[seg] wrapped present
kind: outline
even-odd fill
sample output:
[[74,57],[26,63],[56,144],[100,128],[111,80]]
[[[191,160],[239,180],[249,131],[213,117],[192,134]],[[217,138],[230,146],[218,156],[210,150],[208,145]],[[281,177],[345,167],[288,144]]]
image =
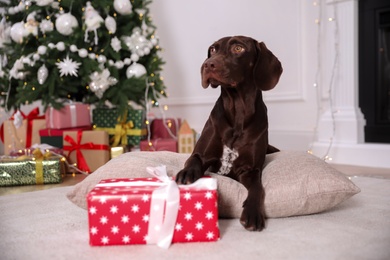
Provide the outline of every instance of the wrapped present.
[[177,140],[173,139],[167,139],[169,138],[162,139],[158,138],[160,139],[151,139],[150,141],[146,140],[142,140],[140,143],[140,150],[143,151],[166,151],[177,152],[178,144],[177,145]]
[[82,131],[91,130],[92,126],[90,125],[88,126],[72,128],[58,129],[47,128],[39,130],[40,139],[40,143],[43,143],[48,144],[55,147],[62,148],[63,146],[63,132],[66,131],[76,131],[80,130]]
[[145,110],[134,110],[129,108],[127,115],[124,116],[124,118],[119,119],[117,115],[117,110],[114,108],[96,108],[92,111],[93,119],[94,129],[100,131],[102,130],[107,132],[110,136],[110,146],[129,145],[138,146],[141,140],[147,133],[145,122]]
[[89,173],[94,171],[98,168],[106,163],[110,158],[110,150],[108,136],[107,132],[101,131],[63,131],[63,140],[64,144],[63,149],[68,158],[70,163],[76,163],[78,168],[82,171]]
[[155,172],[154,178],[116,179],[102,180],[87,196],[90,240],[90,244],[99,246],[108,245],[143,244],[155,244],[167,249],[171,243],[186,242],[204,242],[219,240],[218,216],[216,180],[209,177],[202,178],[190,185],[177,185],[175,181],[163,174],[165,166],[153,168],[148,167],[148,172]]
[[91,126],[90,109],[89,105],[81,103],[68,103],[63,107],[59,110],[54,109],[53,107],[49,107],[46,111],[46,128],[57,129],[71,128],[87,126]]
[[170,138],[173,139],[177,136],[178,128],[179,130],[181,119],[168,118],[166,119],[154,119],[151,124],[151,138],[154,139],[166,139]]
[[41,184],[60,183],[66,171],[65,166],[65,158],[61,156],[53,155],[49,152],[43,154],[39,149],[35,149],[30,157],[26,155],[18,157],[3,156],[0,160],[0,186],[7,186],[26,185]]
[[[40,143],[39,130],[45,128],[45,117],[39,115],[39,108],[35,108],[27,115],[20,111],[17,111],[9,120],[5,120],[1,128],[1,135],[4,145],[4,154],[9,155],[13,151],[22,149],[30,147],[33,144]],[[15,125],[14,120],[19,121],[19,117],[23,120]]]

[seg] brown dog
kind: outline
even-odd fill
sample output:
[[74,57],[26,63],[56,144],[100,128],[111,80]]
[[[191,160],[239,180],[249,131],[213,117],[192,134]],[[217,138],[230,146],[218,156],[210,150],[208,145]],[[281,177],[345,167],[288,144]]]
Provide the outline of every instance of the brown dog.
[[275,87],[279,80],[282,70],[281,63],[264,44],[248,37],[240,36],[222,38],[209,47],[208,56],[201,68],[202,84],[204,89],[210,85],[214,88],[221,86],[221,93],[206,123],[192,154],[186,162],[184,169],[177,174],[176,181],[183,184],[191,183],[203,176],[206,170],[223,174],[240,182],[248,189],[248,196],[243,205],[243,210],[240,221],[247,230],[260,231],[265,227],[264,192],[261,179],[263,164],[267,153],[277,152],[278,150],[268,144],[268,128],[267,109],[262,98],[262,91],[269,90]]

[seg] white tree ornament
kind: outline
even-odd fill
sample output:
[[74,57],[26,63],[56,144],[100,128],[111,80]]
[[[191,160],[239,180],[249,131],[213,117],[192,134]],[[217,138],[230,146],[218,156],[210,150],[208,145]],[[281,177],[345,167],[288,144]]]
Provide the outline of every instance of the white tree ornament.
[[131,5],[130,0],[114,0],[114,5],[113,3],[114,8],[119,14],[123,15],[127,15],[132,13],[132,3]]
[[67,56],[63,61],[55,63],[60,71],[60,76],[69,76],[67,75],[78,77],[78,69],[81,64],[81,63],[76,62],[71,59]]
[[98,45],[98,39],[97,30],[101,25],[104,21],[102,17],[100,15],[94,8],[89,1],[88,1],[84,12],[86,28],[84,36],[84,41],[88,43],[88,33],[91,31],[95,32],[94,33],[94,41],[95,45]]
[[72,14],[68,13],[65,13],[58,16],[55,22],[55,27],[59,33],[60,33],[67,36],[73,33],[75,27],[78,27],[78,23],[77,20]]

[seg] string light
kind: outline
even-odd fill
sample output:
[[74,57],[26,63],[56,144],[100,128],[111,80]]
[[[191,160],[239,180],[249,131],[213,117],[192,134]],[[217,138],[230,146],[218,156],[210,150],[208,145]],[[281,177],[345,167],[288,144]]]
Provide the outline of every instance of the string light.
[[[332,132],[327,149],[324,156],[320,158],[326,161],[331,161],[332,159],[329,154],[332,147],[336,131],[335,114],[339,111],[334,111],[333,102],[333,89],[335,82],[335,76],[337,72],[339,60],[339,26],[337,16],[337,9],[335,4],[333,4],[333,17],[328,18],[328,22],[334,22],[334,46],[335,54],[331,74],[328,90],[328,101],[330,113],[331,114]],[[313,6],[319,7],[318,15],[319,17],[314,21],[318,25],[317,32],[317,65],[315,77],[315,81],[313,84],[316,90],[317,111],[316,120],[316,124],[314,130],[315,136],[314,134],[313,139],[317,136],[318,132],[319,119],[323,109],[321,103],[321,89],[318,84],[319,81],[320,83],[322,67],[321,69],[322,62],[321,49],[322,49],[321,42],[322,44],[321,33],[322,7],[322,2],[313,1]],[[308,151],[309,154],[313,154],[312,147],[313,149],[314,139]]]

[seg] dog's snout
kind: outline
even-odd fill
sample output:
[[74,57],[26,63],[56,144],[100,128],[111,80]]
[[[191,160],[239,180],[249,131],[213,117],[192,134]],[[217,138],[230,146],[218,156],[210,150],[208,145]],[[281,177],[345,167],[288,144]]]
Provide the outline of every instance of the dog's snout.
[[214,61],[212,60],[206,60],[204,63],[204,68],[208,70],[213,70],[211,71],[215,70],[216,67]]

